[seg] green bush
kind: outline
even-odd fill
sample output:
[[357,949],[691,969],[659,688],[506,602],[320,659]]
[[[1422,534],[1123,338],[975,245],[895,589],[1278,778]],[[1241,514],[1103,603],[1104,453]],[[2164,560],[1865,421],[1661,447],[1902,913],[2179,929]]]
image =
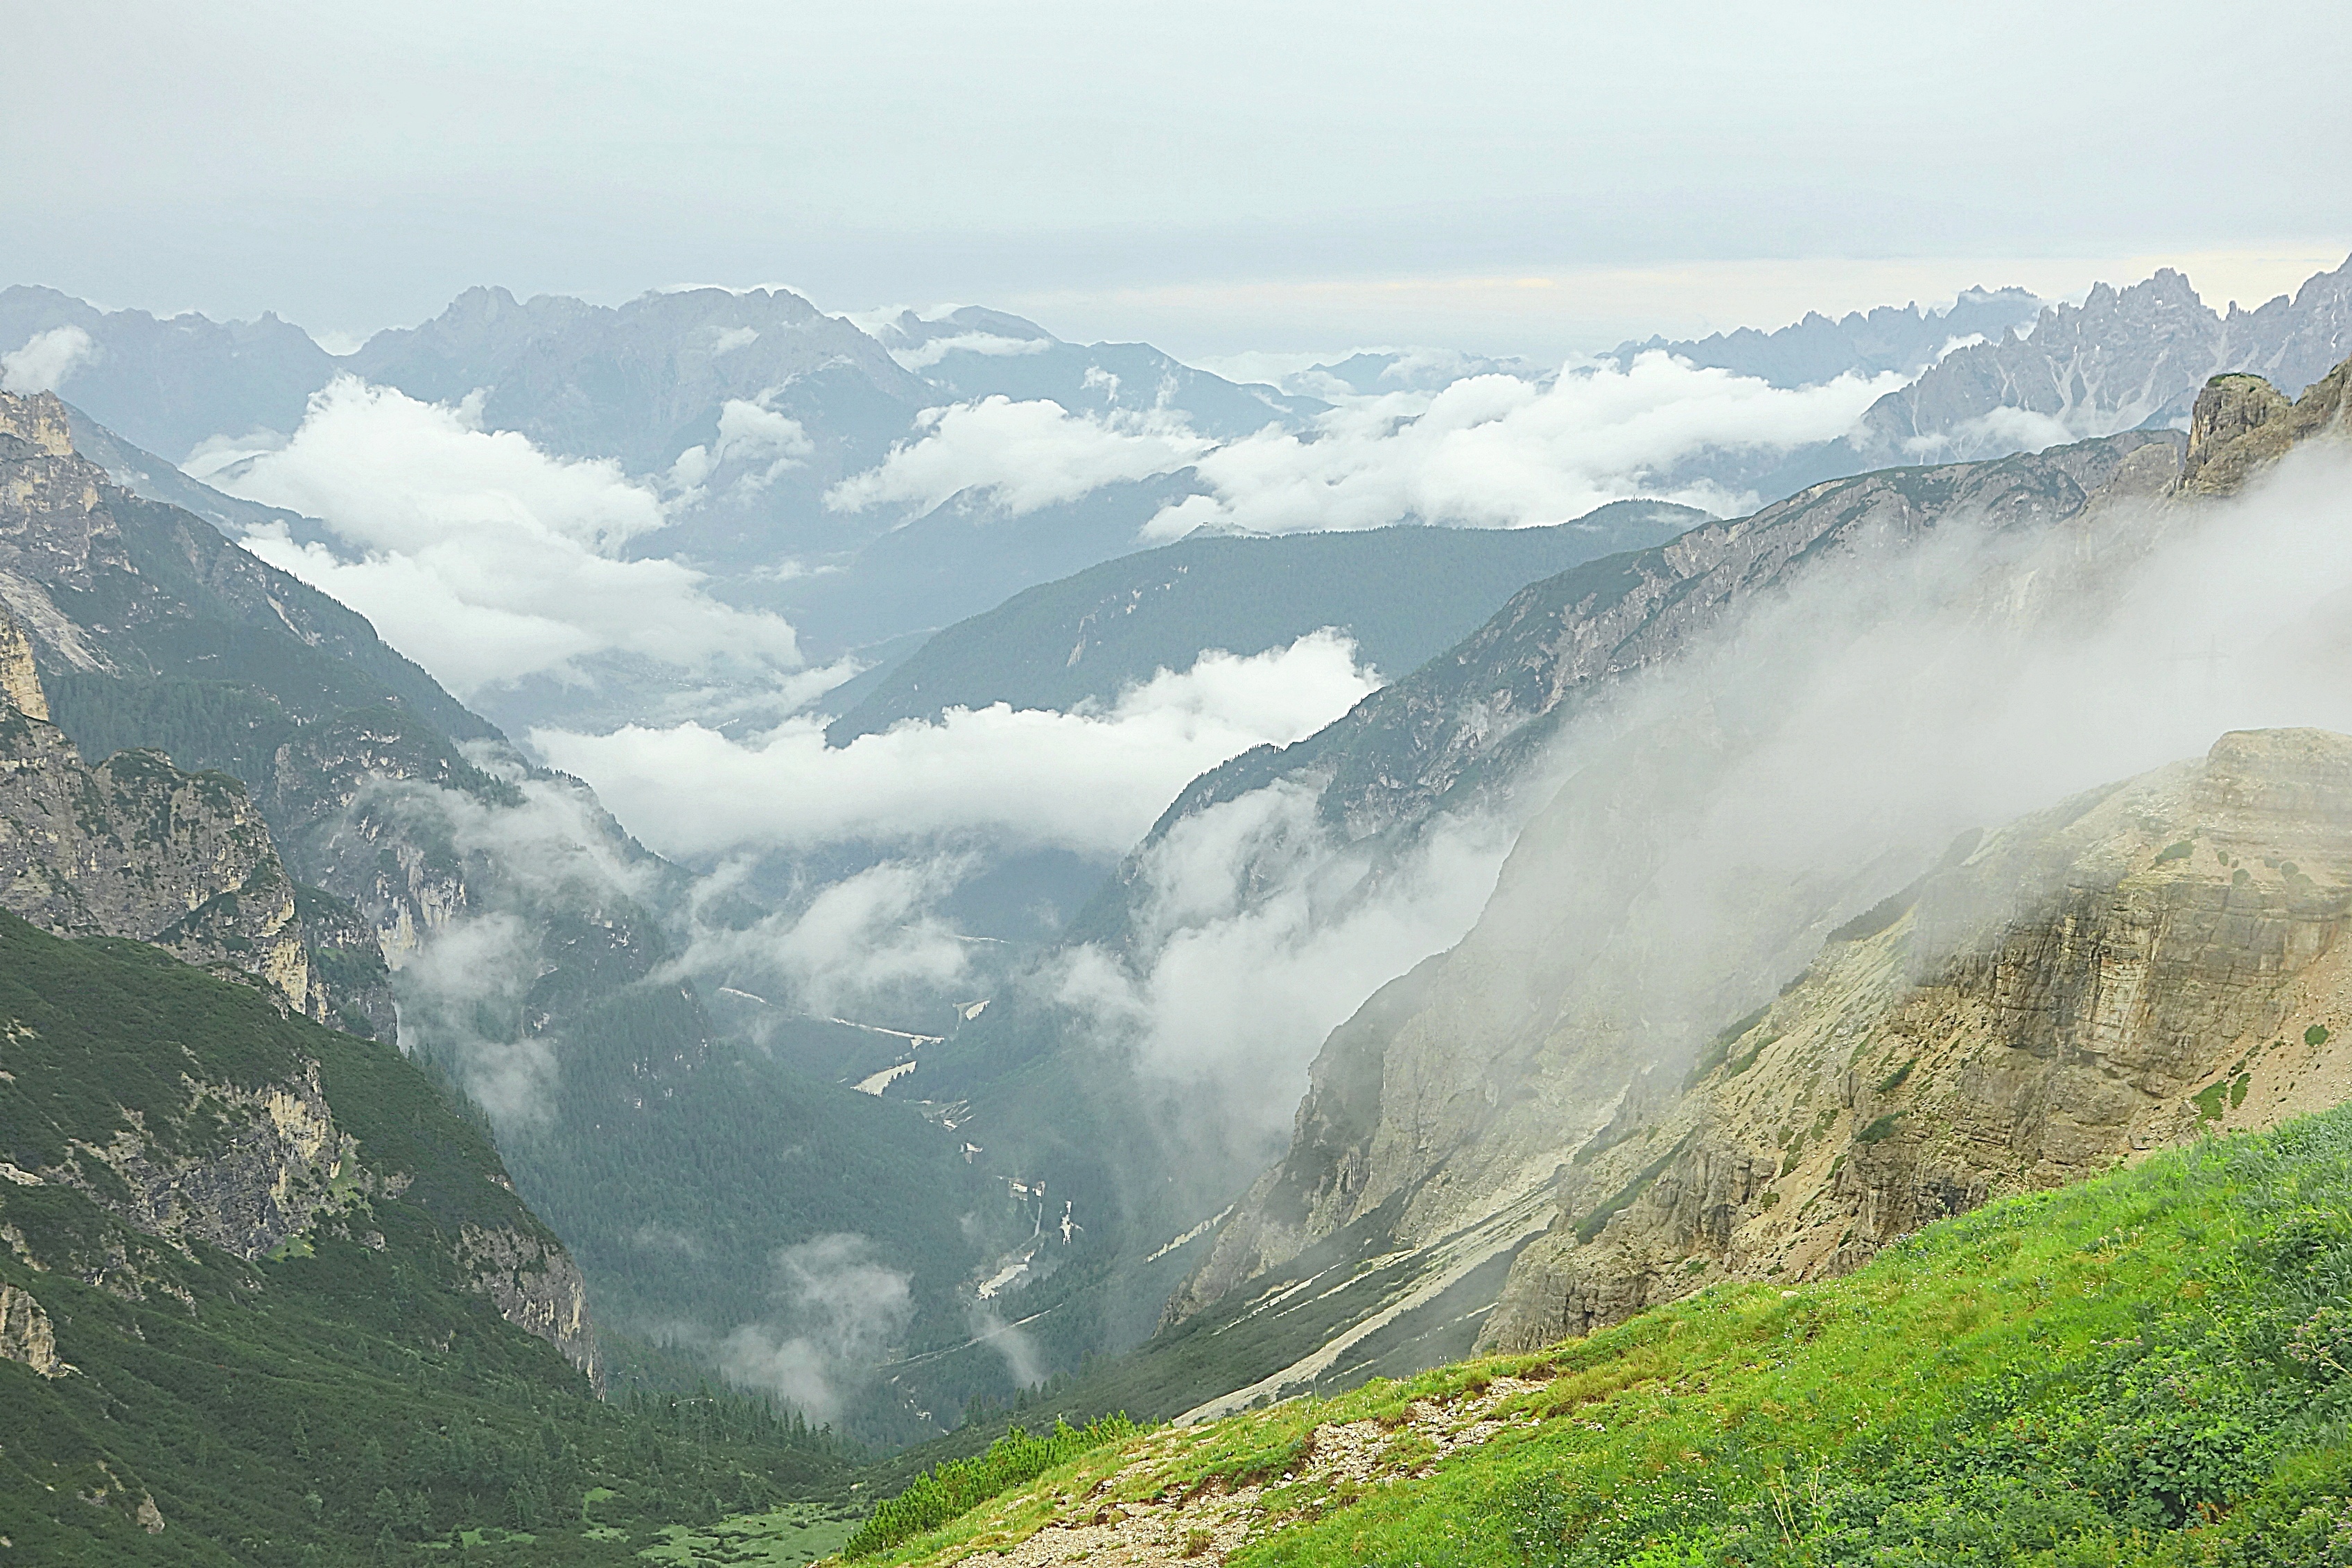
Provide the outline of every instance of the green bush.
[[1126,1439],[1142,1429],[1121,1415],[1112,1415],[1076,1429],[1059,1420],[1050,1433],[1036,1437],[1015,1426],[978,1457],[942,1464],[919,1477],[901,1494],[881,1504],[846,1542],[841,1555],[850,1559],[875,1553],[950,1521],[980,1504],[1093,1448]]

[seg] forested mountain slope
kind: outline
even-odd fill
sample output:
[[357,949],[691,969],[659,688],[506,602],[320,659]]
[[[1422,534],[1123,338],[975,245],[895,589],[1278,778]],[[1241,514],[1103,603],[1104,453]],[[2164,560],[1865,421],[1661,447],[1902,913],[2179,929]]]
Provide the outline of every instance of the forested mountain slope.
[[0,912],[0,1403],[9,1414],[0,1457],[0,1533],[17,1560],[47,1563],[362,1563],[467,1529],[476,1562],[626,1562],[665,1525],[841,1483],[833,1445],[739,1400],[614,1407],[593,1397],[597,1356],[577,1268],[515,1193],[483,1130],[459,1118],[427,1078],[392,1049],[280,1015],[264,996],[125,941],[61,941]]
[[[579,781],[528,767],[496,731],[381,643],[364,619],[251,557],[190,513],[128,495],[76,450],[66,411],[55,397],[1,397],[0,589],[23,624],[58,725],[35,727],[53,778],[79,777],[65,756],[146,747],[98,771],[177,779],[179,765],[221,770],[204,787],[261,819],[290,877],[325,889],[309,921],[329,923],[338,899],[360,911],[341,936],[363,967],[388,961],[405,1048],[490,1113],[520,1191],[573,1247],[604,1320],[624,1347],[664,1338],[713,1365],[739,1331],[745,1357],[797,1331],[779,1296],[778,1252],[838,1234],[870,1237],[876,1264],[908,1279],[909,1311],[892,1327],[923,1351],[971,1342],[964,1284],[1005,1228],[1026,1235],[1034,1218],[961,1153],[962,1140],[911,1106],[880,1100],[716,1026],[695,984],[674,969],[686,936],[687,876],[631,841]],[[915,1381],[878,1396],[877,1435],[922,1436],[1005,1372],[984,1346],[937,1384]],[[865,1369],[825,1353],[809,1400],[860,1402]],[[168,933],[117,922],[98,929],[145,937]],[[142,841],[128,855],[135,869],[157,853]]]

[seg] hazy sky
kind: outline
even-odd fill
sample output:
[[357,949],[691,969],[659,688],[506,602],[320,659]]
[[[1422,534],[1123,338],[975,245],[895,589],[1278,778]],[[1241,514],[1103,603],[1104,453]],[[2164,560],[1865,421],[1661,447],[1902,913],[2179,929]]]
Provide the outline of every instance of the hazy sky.
[[1027,310],[1068,337],[1145,336],[1195,354],[1409,340],[1545,351],[1652,326],[1678,331],[2016,280],[2053,293],[2177,258],[2215,299],[2276,289],[2352,247],[2352,9],[2296,0],[2239,15],[2210,4],[1390,4],[881,0],[818,4],[217,4],[93,3],[8,8],[10,157],[0,167],[0,282],[41,281],[111,304],[246,315],[266,309],[334,332],[418,320],[476,281],[612,300],[674,283],[791,284],[829,309],[978,300]]

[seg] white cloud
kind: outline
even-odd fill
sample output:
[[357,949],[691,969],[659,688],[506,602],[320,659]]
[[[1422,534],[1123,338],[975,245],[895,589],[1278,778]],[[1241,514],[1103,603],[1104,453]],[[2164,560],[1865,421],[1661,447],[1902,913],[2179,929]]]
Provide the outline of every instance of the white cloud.
[[648,846],[671,855],[703,856],[747,847],[805,847],[837,841],[916,842],[963,834],[989,835],[1001,847],[1054,846],[1113,855],[1135,843],[1172,797],[1198,773],[1258,743],[1286,743],[1314,731],[1375,689],[1375,677],[1354,665],[1352,642],[1324,631],[1249,658],[1211,651],[1182,674],[1165,671],[1124,693],[1108,711],[951,710],[940,723],[913,721],[829,749],[816,720],[796,720],[749,742],[691,723],[660,730],[632,726],[601,737],[541,730],[531,739],[554,765],[585,779]]
[[982,331],[974,331],[930,338],[910,347],[892,347],[887,352],[903,368],[919,374],[943,360],[950,353],[963,352],[992,357],[1021,356],[1044,353],[1055,345],[1051,338],[1023,339]]
[[[744,929],[702,926],[683,963],[685,971],[699,975],[739,973],[747,968],[782,980],[798,1006],[819,1015],[843,1014],[957,984],[969,972],[971,945],[936,915],[935,907],[973,867],[973,858],[950,853],[917,860],[893,860],[872,866],[822,888],[800,909],[769,916]],[[723,868],[710,887],[723,889],[733,880]]]
[[1367,879],[1368,862],[1337,845],[1318,817],[1314,789],[1288,779],[1215,806],[1179,824],[1141,858],[1141,912],[1129,963],[1091,945],[1069,952],[1054,978],[1058,1001],[1090,1016],[1104,1035],[1134,1042],[1147,1068],[1208,1091],[1214,1114],[1227,1126],[1264,1139],[1287,1127],[1317,1048],[1381,985],[1459,940],[1479,916],[1512,839],[1507,826],[1485,817],[1447,819],[1378,879]]
[[1145,539],[1164,542],[1204,524],[1265,532],[1370,528],[1406,521],[1503,528],[1569,521],[1612,500],[1644,494],[1732,513],[1754,503],[1707,481],[1678,482],[1664,477],[1676,463],[1706,451],[1786,448],[1845,435],[1875,398],[1904,384],[1894,374],[1793,390],[1651,353],[1622,371],[1612,363],[1571,369],[1549,381],[1501,372],[1455,375],[1472,363],[1461,356],[1414,350],[1395,365],[1399,384],[1443,382],[1442,387],[1363,398],[1332,384],[1345,400],[1304,433],[1268,427],[1220,446],[1166,415],[1079,416],[1049,401],[1014,402],[1001,396],[923,413],[916,439],[896,446],[881,465],[835,484],[826,503],[845,511],[896,502],[927,510],[966,489],[984,491],[1011,514],[1073,500],[1104,485],[1193,467],[1208,490],[1166,509],[1144,529]]
[[874,1244],[863,1236],[844,1233],[821,1237],[776,1252],[774,1293],[780,1310],[773,1321],[738,1326],[717,1347],[720,1364],[733,1382],[768,1391],[814,1421],[832,1422],[912,1317],[911,1276],[879,1262]]
[[1788,447],[1843,436],[1877,397],[1903,384],[1894,374],[1868,381],[1848,375],[1819,387],[1789,391],[1720,369],[1696,368],[1659,353],[1642,355],[1625,371],[1605,366],[1566,371],[1549,388],[1511,374],[1483,374],[1456,381],[1431,397],[1402,393],[1333,410],[1306,437],[1270,428],[1199,458],[1194,466],[1212,494],[1191,497],[1151,521],[1146,537],[1170,539],[1206,523],[1266,532],[1376,527],[1412,517],[1432,522],[1510,527],[1568,521],[1611,500],[1646,494],[1724,511],[1738,510],[1748,498],[1727,496],[1710,485],[1663,486],[1654,477],[1680,459],[1711,448]]
[[764,487],[788,469],[802,466],[814,451],[814,444],[800,423],[770,406],[776,389],[771,388],[755,400],[726,399],[718,419],[718,439],[714,447],[699,445],[685,449],[674,462],[669,475],[672,487],[685,493],[681,500],[698,499],[703,486],[720,467],[730,463],[765,464],[764,468],[744,475],[737,488],[755,489]]
[[22,395],[58,390],[69,374],[93,352],[93,342],[83,329],[70,324],[34,334],[22,347],[0,356],[0,390]]
[[967,489],[986,490],[997,505],[1014,515],[1076,499],[1104,485],[1175,470],[1214,445],[1192,432],[1179,420],[1157,415],[1075,416],[1050,400],[1018,402],[997,395],[975,403],[927,410],[917,417],[918,439],[895,446],[880,466],[840,481],[825,496],[829,507],[854,511],[897,502],[926,510]]
[[2018,451],[2035,452],[2084,438],[2057,417],[2022,408],[2003,406],[1956,425],[1949,432],[1909,437],[1903,444],[1907,454],[1915,458],[1940,461],[2001,455]]
[[[673,560],[621,560],[618,547],[666,521],[658,498],[611,463],[550,457],[518,433],[482,431],[478,396],[455,407],[428,404],[344,376],[313,396],[302,425],[282,446],[253,441],[218,445],[191,459],[190,471],[226,491],[323,519],[343,549],[296,542],[278,532],[247,536],[247,549],[367,615],[386,637],[462,696],[538,673],[569,674],[584,655],[621,652],[697,669],[728,663],[781,671],[800,662],[793,628],[773,615],[737,610],[708,596],[702,574]],[[783,416],[748,404],[721,432],[743,450],[790,461],[798,427]]]

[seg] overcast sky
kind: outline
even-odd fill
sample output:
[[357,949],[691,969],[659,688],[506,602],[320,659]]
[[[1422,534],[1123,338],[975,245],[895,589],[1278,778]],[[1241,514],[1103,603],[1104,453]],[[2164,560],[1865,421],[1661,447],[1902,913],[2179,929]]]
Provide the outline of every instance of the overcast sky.
[[2279,289],[2352,247],[2352,7],[2293,0],[2248,14],[2204,4],[1395,4],[879,0],[746,4],[122,4],[8,7],[10,157],[0,164],[0,282],[44,282],[109,304],[283,316],[339,333],[421,319],[477,281],[613,300],[677,283],[790,284],[830,309],[976,300],[1024,310],[1067,337],[1145,337],[1197,355],[1413,341],[1546,353],[1654,328],[1677,332],[2016,280],[2051,293],[2176,258],[2216,300]]

